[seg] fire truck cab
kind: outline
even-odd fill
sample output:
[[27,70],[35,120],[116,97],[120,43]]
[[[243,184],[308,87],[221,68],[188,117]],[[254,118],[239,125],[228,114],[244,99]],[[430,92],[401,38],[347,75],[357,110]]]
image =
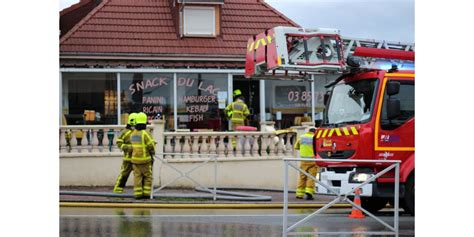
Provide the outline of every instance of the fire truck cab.
[[[246,78],[273,79],[307,80],[310,74],[332,73],[341,75],[334,81],[325,87],[329,89],[325,99],[325,107],[322,124],[316,131],[314,139],[316,164],[321,167],[318,180],[342,193],[348,192],[387,166],[380,163],[364,165],[354,163],[318,162],[318,158],[330,159],[365,160],[400,160],[400,188],[401,206],[410,213],[414,215],[414,186],[415,180],[414,143],[415,113],[414,108],[415,74],[413,70],[404,70],[395,66],[386,70],[360,67],[355,57],[343,59],[343,44],[338,30],[324,29],[307,30],[290,27],[278,27],[268,30],[249,39],[247,49]],[[362,207],[372,212],[380,210],[393,200],[394,172],[388,172],[377,180],[364,186],[361,191]],[[357,47],[352,56],[414,61],[414,52],[373,48],[363,48]],[[318,184],[317,194],[332,194],[324,187]]]
[[[354,160],[359,159],[382,160],[400,160],[400,194],[402,207],[410,213],[414,214],[414,181],[415,177],[414,154],[414,130],[415,126],[414,109],[414,71],[399,71],[394,69],[389,71],[379,70],[367,70],[343,75],[339,81],[333,85],[329,93],[322,125],[317,130],[315,136],[316,158]],[[319,176],[320,181],[343,193],[351,190],[387,166],[380,163],[365,165],[346,163],[342,164],[317,162],[321,168]],[[385,207],[387,203],[393,199],[393,192],[394,176],[393,172],[389,172],[384,176],[371,183],[362,187],[361,194],[362,207],[370,211],[377,211]],[[322,185],[318,185],[317,189],[319,194],[331,194]]]

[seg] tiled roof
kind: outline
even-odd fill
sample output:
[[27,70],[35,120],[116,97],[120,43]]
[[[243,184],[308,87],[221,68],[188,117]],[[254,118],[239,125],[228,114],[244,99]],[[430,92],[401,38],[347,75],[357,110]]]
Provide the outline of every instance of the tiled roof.
[[60,13],[60,33],[61,38],[64,35],[75,25],[91,11],[99,4],[99,1],[93,0],[81,0],[81,1],[67,8],[63,9]]
[[240,58],[244,59],[246,46],[248,38],[269,28],[281,25],[294,26],[299,26],[261,0],[226,0],[222,6],[221,29],[221,35],[215,38],[179,38],[173,18],[169,0],[104,0],[65,35],[60,39],[60,54],[103,55],[195,55],[212,57],[217,56],[224,56]]
[[60,11],[60,16],[63,16],[67,14],[72,13],[77,10],[86,6],[92,3],[95,3],[96,5],[97,6],[100,1],[92,0],[80,0],[79,2],[72,5]]

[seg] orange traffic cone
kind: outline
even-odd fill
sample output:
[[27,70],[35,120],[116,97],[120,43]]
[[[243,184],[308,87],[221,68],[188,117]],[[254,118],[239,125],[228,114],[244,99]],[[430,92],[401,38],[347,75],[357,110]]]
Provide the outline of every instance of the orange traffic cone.
[[[362,211],[353,206],[351,214],[350,213],[349,218],[355,218],[360,219],[365,218],[365,216]],[[360,196],[360,189],[356,189],[354,193],[355,193],[354,203],[360,206],[361,206],[361,200],[359,194]]]

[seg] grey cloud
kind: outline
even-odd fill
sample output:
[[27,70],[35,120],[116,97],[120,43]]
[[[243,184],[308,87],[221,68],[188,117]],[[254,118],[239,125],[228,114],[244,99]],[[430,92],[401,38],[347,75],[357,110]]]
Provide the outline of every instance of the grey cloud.
[[289,1],[267,0],[268,3],[305,28],[315,28],[319,27],[334,28],[340,29],[343,36],[403,42],[414,42],[414,0],[367,0],[363,1],[359,0],[315,1]]

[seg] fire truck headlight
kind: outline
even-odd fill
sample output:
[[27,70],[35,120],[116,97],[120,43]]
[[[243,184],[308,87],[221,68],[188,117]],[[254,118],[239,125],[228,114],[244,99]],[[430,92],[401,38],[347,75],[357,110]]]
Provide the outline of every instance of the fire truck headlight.
[[349,179],[351,183],[362,183],[366,181],[373,176],[373,174],[363,173],[353,173]]

